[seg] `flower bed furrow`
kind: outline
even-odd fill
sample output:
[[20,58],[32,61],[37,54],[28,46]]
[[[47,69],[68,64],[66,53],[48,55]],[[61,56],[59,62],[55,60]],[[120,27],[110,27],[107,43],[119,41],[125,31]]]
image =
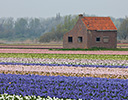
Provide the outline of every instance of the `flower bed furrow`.
[[77,73],[63,73],[55,72],[57,73],[51,72],[46,72],[40,71],[42,72],[34,71],[19,71],[15,70],[17,71],[7,70],[0,70],[0,73],[9,74],[16,74],[25,75],[32,74],[36,75],[49,76],[65,76],[70,77],[68,76],[81,77],[94,77],[103,78],[114,79],[118,79],[116,78],[121,79],[128,79],[128,75],[122,75],[108,74],[95,74],[81,73],[75,74]]
[[109,68],[128,68],[128,66],[121,66],[115,65],[117,66],[112,65],[114,66],[108,65],[84,65],[70,64],[47,64],[43,63],[45,64],[37,63],[17,63],[13,62],[15,63],[11,62],[0,62],[0,65],[25,65],[30,66],[31,65],[36,66],[40,65],[38,66],[58,66],[58,67],[62,66],[66,66],[71,67],[71,66],[78,67],[93,67],[100,68],[98,67]]
[[110,75],[108,74],[115,75],[128,75],[128,68],[104,68],[88,67],[74,67],[60,66],[62,67],[56,66],[32,66],[16,65],[0,65],[0,70],[7,71],[25,71],[29,72],[27,71],[34,72],[32,71],[41,72],[58,73],[65,73],[72,74],[70,73],[81,74],[103,74]]
[[78,99],[78,98],[83,99],[124,99],[128,99],[128,80],[114,79],[98,78],[86,77],[80,78],[82,77],[74,77],[56,76],[48,76],[30,75],[23,75],[5,74],[0,74],[0,93],[2,94],[6,93],[11,94],[21,95],[23,96],[30,95],[30,96],[32,95],[44,97],[50,96],[51,97],[65,98]]
[[43,59],[45,58],[40,59],[42,58],[0,58],[0,62],[9,62],[24,63],[40,63],[55,64],[72,64],[85,65],[83,64],[92,65],[123,65],[127,66],[128,64],[128,60],[107,60],[93,59],[56,59],[52,58],[52,59],[47,58]]

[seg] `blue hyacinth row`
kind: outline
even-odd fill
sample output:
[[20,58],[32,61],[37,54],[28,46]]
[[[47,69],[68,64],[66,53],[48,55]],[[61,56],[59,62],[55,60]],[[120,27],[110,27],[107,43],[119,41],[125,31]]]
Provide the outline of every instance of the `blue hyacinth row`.
[[100,99],[107,100],[107,99],[116,100],[114,99],[120,100],[124,99],[128,100],[128,78],[127,80],[119,79],[112,79],[102,78],[84,77],[74,77],[56,76],[48,76],[30,75],[24,75],[6,74],[0,74],[0,94],[9,93],[7,94],[24,95],[22,96],[30,95],[30,96],[32,95],[44,97],[50,96],[51,97],[65,98],[78,99],[78,98],[81,99],[86,100],[84,99],[91,100],[91,99],[98,100],[102,100]]
[[43,66],[66,66],[71,67],[69,66],[78,67],[96,67],[99,68],[97,67],[111,68],[128,68],[128,66],[124,66],[112,65],[84,65],[70,64],[48,64],[34,63],[21,63],[7,62],[0,62],[0,65],[26,65],[30,66],[28,65],[38,66],[36,65]]

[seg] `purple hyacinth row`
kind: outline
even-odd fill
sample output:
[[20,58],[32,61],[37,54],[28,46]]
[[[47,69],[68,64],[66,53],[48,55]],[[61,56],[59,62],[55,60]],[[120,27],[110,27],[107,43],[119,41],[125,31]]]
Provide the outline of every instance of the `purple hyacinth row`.
[[84,99],[91,100],[89,99],[100,100],[102,99],[107,100],[105,99],[113,100],[117,100],[128,99],[128,80],[118,79],[97,78],[87,77],[74,77],[56,76],[48,76],[30,75],[24,75],[6,74],[0,74],[0,94],[6,93],[10,94],[23,95],[23,96],[30,95],[30,96],[32,95],[44,97],[50,96],[51,97],[65,98],[78,99],[78,98],[81,99],[86,100]]

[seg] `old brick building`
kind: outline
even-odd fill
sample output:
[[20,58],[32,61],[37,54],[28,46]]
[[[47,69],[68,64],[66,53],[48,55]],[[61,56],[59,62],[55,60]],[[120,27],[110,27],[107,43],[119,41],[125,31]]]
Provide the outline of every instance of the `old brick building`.
[[73,29],[65,34],[64,33],[63,42],[63,48],[90,48],[95,47],[112,48],[116,48],[117,44],[117,29],[110,18],[111,17],[85,17],[81,14],[80,13],[79,18],[76,24]]

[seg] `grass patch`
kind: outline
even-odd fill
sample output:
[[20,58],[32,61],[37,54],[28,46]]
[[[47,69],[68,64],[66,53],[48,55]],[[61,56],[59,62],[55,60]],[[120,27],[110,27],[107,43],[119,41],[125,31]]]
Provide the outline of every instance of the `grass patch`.
[[98,50],[103,51],[109,51],[107,50],[112,51],[128,51],[128,48],[112,48],[114,49],[110,48],[99,48],[93,47],[95,48],[84,49],[78,48],[64,49],[48,49],[50,50],[63,51],[100,51]]

